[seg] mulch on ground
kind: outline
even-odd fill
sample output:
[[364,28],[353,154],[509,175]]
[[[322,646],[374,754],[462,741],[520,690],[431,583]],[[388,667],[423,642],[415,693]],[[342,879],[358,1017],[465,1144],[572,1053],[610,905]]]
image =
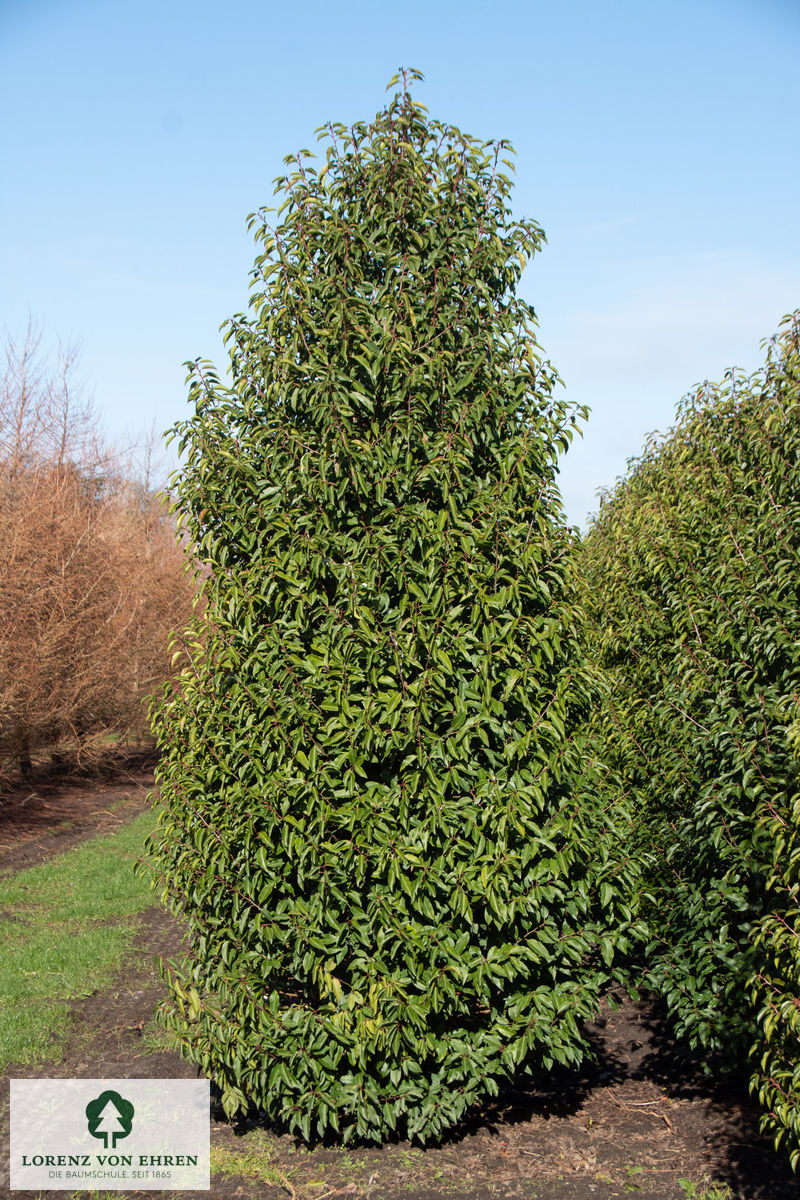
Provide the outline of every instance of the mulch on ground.
[[[460,1127],[443,1145],[422,1149],[403,1141],[376,1147],[303,1146],[291,1136],[264,1129],[262,1137],[271,1150],[274,1182],[214,1176],[210,1193],[127,1192],[126,1196],[166,1196],[218,1200],[272,1200],[294,1196],[296,1200],[431,1200],[515,1197],[531,1200],[609,1200],[613,1197],[683,1200],[687,1193],[678,1180],[724,1182],[736,1200],[799,1200],[800,1188],[787,1163],[758,1132],[758,1111],[747,1099],[746,1079],[721,1081],[677,1065],[666,1023],[655,1004],[636,1005],[626,999],[616,1012],[607,1007],[588,1031],[596,1057],[579,1072],[550,1073],[523,1090],[510,1089]],[[13,1077],[156,1078],[195,1077],[195,1069],[171,1050],[152,1044],[152,1016],[163,990],[155,959],[180,953],[180,930],[175,920],[156,907],[140,918],[135,953],[121,966],[113,986],[75,1003],[72,1031],[62,1055],[52,1062],[8,1071]],[[18,805],[19,826],[7,812],[0,816],[0,870],[19,869],[131,818],[144,807],[152,776],[144,773],[97,787],[69,785]],[[233,1149],[244,1146],[243,1136],[259,1128],[257,1120],[231,1125],[218,1110],[212,1118],[212,1146]],[[2,1094],[1,1183],[7,1181],[8,1084]],[[1,1191],[0,1196],[33,1197],[34,1193]]]

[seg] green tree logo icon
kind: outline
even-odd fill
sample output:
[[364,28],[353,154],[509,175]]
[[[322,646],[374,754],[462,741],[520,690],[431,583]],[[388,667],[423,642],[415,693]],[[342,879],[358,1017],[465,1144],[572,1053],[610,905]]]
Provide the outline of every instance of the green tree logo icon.
[[88,1122],[89,1131],[95,1138],[102,1138],[106,1149],[114,1149],[118,1139],[127,1137],[131,1131],[134,1114],[134,1105],[119,1095],[116,1091],[106,1090],[88,1104],[85,1111]]

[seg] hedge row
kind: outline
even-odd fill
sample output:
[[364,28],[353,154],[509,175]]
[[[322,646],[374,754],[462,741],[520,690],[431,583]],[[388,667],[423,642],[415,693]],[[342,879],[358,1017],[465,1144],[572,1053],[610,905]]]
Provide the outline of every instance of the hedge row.
[[230,383],[200,359],[189,366],[193,416],[176,429],[186,461],[177,483],[177,508],[203,573],[205,606],[191,627],[192,661],[153,709],[160,750],[161,823],[151,845],[167,902],[188,922],[186,956],[169,970],[165,1013],[187,1056],[219,1084],[228,1113],[257,1108],[299,1135],[438,1138],[503,1084],[558,1062],[576,1064],[586,1048],[582,1026],[625,953],[635,978],[662,993],[681,1036],[708,1059],[737,1061],[761,1038],[760,1090],[774,1128],[796,1133],[796,776],[787,731],[799,690],[800,412],[797,314],[770,346],[764,372],[705,386],[686,399],[667,439],[654,440],[602,506],[580,556],[562,517],[556,466],[576,423],[536,342],[534,311],[515,294],[522,269],[544,238],[535,222],[511,220],[503,143],[484,144],[428,117],[408,92],[409,72],[388,107],[369,124],[326,127],[327,153],[319,171],[305,150],[287,161],[276,225],[262,211],[250,219],[259,244],[250,314],[229,321]]
[[[763,1126],[771,1130],[778,1145],[783,1144],[789,1149],[793,1168],[800,1164],[800,790],[794,790],[788,805],[770,805],[764,815],[766,831],[773,841],[773,867],[769,883],[773,906],[757,930],[758,964],[752,982],[752,1000],[757,1009],[758,1033],[751,1052],[756,1063],[751,1086],[764,1108]],[[796,759],[800,758],[800,720],[799,716],[788,731]]]
[[663,995],[681,1038],[720,1064],[742,1062],[755,1039],[762,1064],[756,1083],[774,1126],[797,1135],[798,1059],[797,795],[796,768],[787,734],[800,686],[800,317],[796,312],[768,345],[765,368],[751,377],[732,370],[721,385],[705,384],[683,402],[676,425],[664,439],[654,439],[613,492],[605,496],[584,546],[585,579],[598,657],[609,678],[609,693],[596,727],[607,761],[634,802],[632,851],[645,867],[643,909],[649,928],[647,952],[640,966],[643,981]]

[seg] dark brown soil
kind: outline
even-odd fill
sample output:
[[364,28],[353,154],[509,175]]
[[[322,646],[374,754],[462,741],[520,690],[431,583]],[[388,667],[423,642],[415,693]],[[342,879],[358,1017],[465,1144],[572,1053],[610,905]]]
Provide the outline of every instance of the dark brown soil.
[[83,775],[74,767],[63,770],[36,764],[32,779],[6,788],[0,795],[0,874],[17,871],[36,864],[89,838],[113,832],[147,807],[147,797],[153,786],[154,752],[146,749],[139,752],[110,757],[102,764],[95,763],[90,774]]
[[[607,1007],[590,1031],[597,1061],[580,1072],[551,1075],[525,1091],[511,1091],[466,1123],[444,1145],[422,1149],[403,1142],[376,1148],[304,1147],[289,1136],[259,1129],[255,1122],[234,1128],[215,1112],[211,1131],[212,1145],[220,1151],[246,1148],[257,1137],[271,1151],[270,1180],[213,1175],[210,1193],[123,1193],[133,1197],[164,1196],[219,1200],[275,1200],[291,1196],[301,1200],[479,1200],[506,1197],[535,1200],[609,1200],[613,1197],[683,1200],[695,1183],[697,1200],[723,1200],[725,1184],[734,1200],[800,1200],[800,1189],[786,1162],[758,1132],[758,1111],[747,1102],[746,1081],[722,1083],[676,1065],[666,1025],[654,1005],[635,1006],[627,999],[616,1012]],[[193,1077],[195,1070],[153,1037],[152,1015],[162,991],[155,956],[173,957],[180,948],[180,932],[174,920],[154,908],[141,919],[136,953],[121,966],[114,986],[75,1004],[71,1036],[59,1061],[8,1071],[15,1077],[154,1078]],[[0,869],[17,869],[127,819],[144,806],[150,776],[120,784],[64,789],[18,807],[21,823],[0,819]],[[1,1096],[0,1195],[34,1197],[34,1193],[2,1190],[7,1178],[7,1083]]]

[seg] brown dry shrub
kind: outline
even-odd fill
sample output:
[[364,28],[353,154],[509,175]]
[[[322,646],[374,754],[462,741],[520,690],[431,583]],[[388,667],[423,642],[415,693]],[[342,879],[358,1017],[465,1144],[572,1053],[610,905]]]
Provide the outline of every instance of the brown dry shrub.
[[133,456],[113,452],[100,436],[94,411],[73,385],[75,354],[62,353],[54,371],[42,364],[38,335],[31,328],[22,344],[8,339],[0,388],[0,773],[15,759],[27,771],[32,751],[69,742],[84,750],[110,733],[136,737],[146,729],[146,699],[170,674],[169,638],[188,620],[194,588],[184,569],[172,519],[151,488],[147,472],[136,471]]

